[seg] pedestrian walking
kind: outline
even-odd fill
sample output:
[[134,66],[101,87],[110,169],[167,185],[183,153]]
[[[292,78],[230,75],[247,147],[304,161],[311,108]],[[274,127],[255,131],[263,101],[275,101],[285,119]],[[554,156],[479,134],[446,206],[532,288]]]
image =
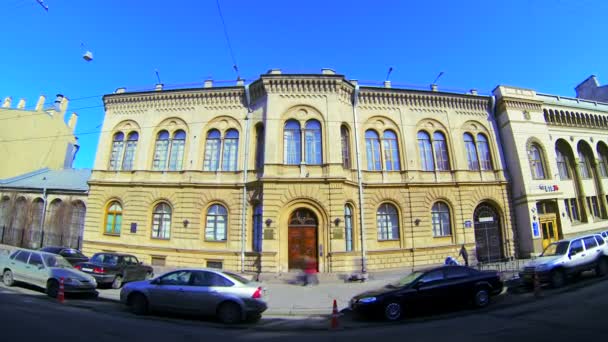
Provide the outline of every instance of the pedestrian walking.
[[317,269],[317,265],[316,260],[310,257],[306,256],[304,258],[304,263],[305,265],[304,269],[305,277],[304,286],[310,285],[314,285],[318,284]]
[[445,265],[459,265],[456,259],[450,256],[448,256],[445,260]]
[[465,266],[469,266],[468,259],[468,254],[464,244],[461,247],[459,254],[459,256],[462,256],[464,260]]

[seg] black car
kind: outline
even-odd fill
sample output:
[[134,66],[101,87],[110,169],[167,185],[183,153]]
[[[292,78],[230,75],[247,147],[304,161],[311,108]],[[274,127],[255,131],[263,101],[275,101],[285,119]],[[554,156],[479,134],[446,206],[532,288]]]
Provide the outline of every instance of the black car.
[[103,252],[94,254],[88,262],[77,264],[74,267],[93,276],[96,280],[99,286],[109,285],[116,290],[121,287],[123,283],[153,278],[153,268],[147,265],[143,265],[135,256],[127,254]]
[[500,294],[503,289],[503,284],[497,271],[480,271],[464,266],[442,266],[422,271],[416,271],[393,283],[387,285],[383,288],[365,292],[356,296],[351,299],[350,306],[355,313],[363,316],[382,317],[388,320],[397,320],[403,317],[405,310],[411,310],[427,308],[434,308],[454,304],[471,303],[476,307],[484,307],[489,304],[491,296]]
[[52,246],[48,246],[40,249],[42,251],[63,256],[71,265],[76,265],[76,264],[89,261],[89,258],[85,256],[82,252],[77,249],[69,248],[65,247]]

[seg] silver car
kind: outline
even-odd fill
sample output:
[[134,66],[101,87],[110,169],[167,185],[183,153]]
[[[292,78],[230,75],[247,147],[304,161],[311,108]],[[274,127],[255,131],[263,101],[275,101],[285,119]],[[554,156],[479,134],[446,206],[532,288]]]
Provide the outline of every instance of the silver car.
[[265,290],[260,284],[252,282],[234,273],[212,269],[200,269],[181,269],[164,274],[154,279],[129,283],[122,288],[120,296],[121,302],[129,306],[135,314],[145,314],[149,311],[166,311],[199,314],[209,316],[217,316],[222,323],[236,323],[246,320],[257,320],[268,307],[264,300]]
[[59,292],[60,280],[63,277],[65,293],[89,293],[93,295],[97,295],[96,288],[97,284],[94,278],[87,274],[72,268],[71,264],[61,256],[46,252],[23,249],[16,249],[8,256],[4,254],[0,260],[0,267],[2,268],[3,282],[7,286],[12,286],[16,281],[30,284],[44,288],[49,297],[56,298]]

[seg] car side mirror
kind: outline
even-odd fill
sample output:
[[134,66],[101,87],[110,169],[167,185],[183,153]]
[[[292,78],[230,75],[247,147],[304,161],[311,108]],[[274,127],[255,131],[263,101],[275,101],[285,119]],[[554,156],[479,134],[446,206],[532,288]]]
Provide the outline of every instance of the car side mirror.
[[571,250],[568,255],[569,259],[570,258],[578,253],[577,252],[576,250]]

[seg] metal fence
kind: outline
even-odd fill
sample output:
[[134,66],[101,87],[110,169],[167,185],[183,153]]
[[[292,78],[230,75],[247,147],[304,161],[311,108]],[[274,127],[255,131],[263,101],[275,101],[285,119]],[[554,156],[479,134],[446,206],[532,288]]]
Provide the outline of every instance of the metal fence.
[[479,263],[474,267],[480,270],[494,270],[500,272],[505,277],[509,278],[518,277],[518,273],[522,270],[525,264],[532,259],[506,259],[499,261],[495,262],[483,263]]
[[3,226],[0,233],[0,243],[17,247],[35,249],[47,246],[58,246],[81,249],[82,240],[82,236],[72,234],[72,235],[61,233],[60,234],[41,231],[37,231],[26,229],[16,229]]

